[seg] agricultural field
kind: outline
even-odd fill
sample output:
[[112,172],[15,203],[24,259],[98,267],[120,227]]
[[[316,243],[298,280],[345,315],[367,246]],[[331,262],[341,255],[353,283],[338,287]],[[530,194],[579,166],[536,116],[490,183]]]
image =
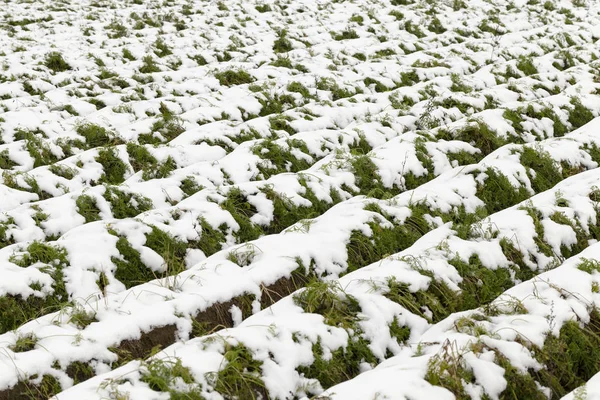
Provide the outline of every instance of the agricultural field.
[[600,6],[595,0],[81,0],[6,0],[0,18],[0,400],[262,400],[600,399]]

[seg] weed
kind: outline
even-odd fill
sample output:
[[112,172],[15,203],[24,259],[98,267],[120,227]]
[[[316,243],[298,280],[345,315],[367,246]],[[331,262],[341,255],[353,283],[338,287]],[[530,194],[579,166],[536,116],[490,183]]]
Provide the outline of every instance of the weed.
[[120,158],[115,148],[111,147],[107,148],[102,148],[97,154],[96,161],[102,165],[103,169],[103,173],[99,181],[101,183],[105,183],[115,185],[122,183],[125,179],[125,175],[128,170],[127,166]]
[[341,347],[332,351],[326,359],[320,339],[312,345],[312,349],[314,360],[309,366],[298,366],[297,371],[302,374],[307,378],[318,380],[322,387],[325,389],[342,382],[353,378],[361,372],[361,364],[366,362],[372,365],[377,365],[377,360],[369,348],[368,343],[360,334],[355,334],[350,337],[345,347]]
[[182,180],[180,186],[180,188],[183,192],[188,197],[194,194],[203,189],[203,187],[197,183],[195,179],[191,176],[188,176]]
[[143,65],[139,68],[139,72],[144,74],[160,72],[161,71],[159,67],[156,63],[156,62],[151,55],[147,55],[142,58]]
[[158,162],[145,146],[141,145],[132,142],[128,142],[126,147],[129,158],[129,161],[135,173],[141,170],[145,172],[147,171],[151,173],[155,169]]
[[226,199],[220,204],[221,208],[228,211],[233,217],[239,225],[239,229],[232,234],[236,237],[238,243],[244,243],[256,239],[263,234],[262,229],[257,225],[251,222],[250,218],[257,213],[256,208],[248,202],[246,195],[237,187],[232,187],[227,194]]
[[252,152],[266,161],[257,166],[263,178],[267,179],[272,176],[284,172],[298,172],[307,169],[311,164],[304,158],[297,157],[292,151],[295,148],[301,150],[306,154],[309,152],[304,142],[294,139],[288,139],[285,144],[281,144],[271,139],[267,139],[256,144],[252,149]]
[[255,7],[255,8],[258,12],[263,13],[272,11],[272,9],[269,4],[257,4]]
[[582,105],[581,101],[576,97],[572,97],[570,102],[574,107],[570,110],[568,120],[574,128],[578,128],[586,124],[594,118],[593,113],[589,109]]
[[86,224],[91,222],[100,220],[100,210],[96,204],[96,199],[93,197],[85,194],[78,197],[75,201],[77,208],[78,213],[85,218],[85,222]]
[[[421,204],[416,204],[411,206],[411,215],[402,223],[394,223],[392,227],[383,227],[378,223],[373,222],[369,223],[372,233],[371,238],[359,231],[353,231],[347,244],[348,260],[348,267],[345,273],[348,273],[377,261],[385,257],[396,253],[411,246],[414,242],[431,229],[429,225],[422,216],[429,212],[427,205]],[[365,209],[379,214],[385,218],[393,221],[394,219],[383,211],[375,204],[369,204]]]
[[527,76],[533,75],[538,73],[537,69],[533,63],[532,59],[529,57],[520,56],[516,63],[517,68],[521,71]]
[[476,195],[480,199],[485,203],[485,208],[488,215],[503,210],[529,198],[530,194],[524,186],[515,187],[504,174],[500,172],[497,168],[489,167],[485,170],[486,180],[482,183],[478,183]]
[[[169,393],[171,399],[180,400],[202,400],[201,391],[201,386],[194,383],[193,375],[189,369],[183,365],[180,359],[176,358],[172,359],[153,359],[142,364],[141,381],[147,383],[153,391]],[[175,388],[181,387],[180,383],[185,384],[189,389],[181,391]]]
[[224,355],[224,364],[218,372],[206,374],[207,379],[214,386],[216,391],[228,398],[233,398],[253,400],[261,398],[268,398],[264,384],[261,379],[262,371],[262,362],[254,359],[251,351],[241,343],[235,346],[226,344],[226,351]]
[[137,285],[153,280],[157,277],[155,273],[142,262],[139,251],[135,250],[130,244],[125,237],[120,237],[117,241],[116,247],[120,254],[120,257],[111,257],[111,261],[115,264],[116,270],[114,273],[115,278],[125,285],[126,288],[130,288]]
[[11,159],[7,148],[4,150],[0,151],[0,169],[11,169],[16,166],[19,165]]
[[153,225],[150,233],[146,234],[146,241],[145,246],[150,248],[160,255],[164,261],[163,267],[167,275],[174,275],[184,271],[185,269],[185,258],[187,251],[187,243],[184,242],[161,230],[154,226]]
[[153,206],[151,200],[138,194],[128,193],[124,192],[113,186],[107,186],[103,195],[103,196],[110,204],[112,213],[114,218],[121,219],[134,217],[143,212],[150,210]]
[[577,266],[577,268],[589,274],[591,274],[594,272],[600,272],[600,262],[594,259],[582,258],[580,263]]
[[290,51],[293,49],[293,45],[287,37],[287,31],[282,29],[279,33],[278,38],[274,41],[273,46],[273,51],[276,53],[285,53]]
[[240,69],[236,70],[232,69],[216,72],[214,75],[222,86],[232,86],[245,84],[249,84],[255,81],[255,78],[250,75],[247,71]]
[[75,130],[77,133],[85,138],[85,144],[79,142],[79,148],[88,149],[105,146],[121,144],[123,142],[111,132],[110,132],[105,128],[95,124],[89,123],[83,123],[76,126]]
[[537,371],[532,372],[533,377],[541,384],[551,389],[552,397],[561,397],[587,382],[600,368],[600,315],[596,309],[592,309],[590,313],[590,321],[582,327],[577,321],[568,321],[562,326],[558,337],[549,333],[542,349],[534,349],[534,356],[544,367]]
[[0,334],[15,329],[31,319],[62,309],[69,301],[69,296],[66,290],[62,269],[68,265],[67,254],[65,249],[40,242],[32,242],[21,255],[14,254],[8,260],[23,268],[39,263],[46,265],[39,268],[41,272],[49,274],[53,281],[52,293],[42,297],[31,295],[26,298],[8,295],[0,296]]
[[69,180],[73,179],[78,173],[76,169],[69,167],[65,165],[55,164],[53,164],[48,167],[49,171],[53,173],[55,175],[66,179]]
[[55,73],[70,70],[72,69],[70,65],[65,61],[61,53],[57,52],[51,52],[46,55],[44,61],[44,65]]
[[339,41],[359,38],[359,36],[356,31],[350,28],[346,28],[346,29],[340,32],[331,32],[331,36],[332,36],[334,40]]
[[359,303],[353,296],[345,293],[339,284],[320,281],[316,281],[308,284],[305,289],[294,295],[294,302],[306,312],[319,314],[323,316],[326,324],[341,327],[347,329],[355,327],[358,320],[358,314],[361,310]]
[[14,353],[26,352],[34,349],[39,339],[33,334],[29,334],[27,335],[19,335],[14,345],[10,345],[9,347]]

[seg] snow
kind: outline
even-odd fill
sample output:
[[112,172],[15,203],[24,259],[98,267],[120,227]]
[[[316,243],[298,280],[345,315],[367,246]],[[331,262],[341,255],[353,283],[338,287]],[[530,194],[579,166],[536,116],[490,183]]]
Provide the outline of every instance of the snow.
[[[461,364],[474,378],[462,386],[471,398],[501,399],[508,384],[499,354],[524,373],[543,367],[520,337],[540,347],[568,321],[588,322],[599,275],[576,268],[583,258],[598,259],[598,149],[600,145],[600,84],[597,77],[598,8],[591,2],[488,2],[444,3],[383,1],[344,2],[296,0],[287,4],[254,1],[135,3],[85,1],[66,5],[45,1],[7,4],[1,19],[4,63],[0,89],[0,299],[54,298],[56,287],[63,283],[72,305],[31,317],[17,327],[0,326],[0,397],[21,381],[39,386],[45,374],[56,378],[61,387],[56,399],[101,399],[126,393],[129,399],[167,399],[170,394],[152,390],[142,378],[147,362],[135,359],[116,369],[114,347],[162,327],[175,326],[176,333],[152,359],[181,359],[208,400],[225,398],[209,377],[226,365],[228,349],[242,343],[261,364],[260,377],[271,399],[306,398],[322,394],[338,399],[454,399],[450,390],[431,384],[426,372],[449,351],[462,351]],[[395,301],[387,293],[395,281],[412,293],[431,294],[440,284],[458,298],[472,278],[456,266],[458,259],[470,266],[475,256],[491,274],[509,270],[509,285],[477,308],[460,309],[440,321],[435,309]],[[360,309],[352,328],[328,325],[326,316],[301,309],[295,298],[308,289],[300,287],[293,293],[278,286],[302,271],[355,299]],[[357,339],[364,341],[374,360],[356,359],[357,370],[330,388],[303,372],[316,361],[313,349],[319,344],[325,360]],[[351,268],[357,232],[377,241],[381,232],[402,227],[419,238],[414,243]],[[502,173],[525,200],[492,213],[498,198],[482,197],[482,188],[493,191],[492,171]],[[544,155],[561,173],[558,185],[539,193],[534,179],[544,165],[523,165],[526,148]],[[66,260],[56,275],[56,262],[34,261],[22,268],[17,261],[34,241],[65,250]],[[123,240],[138,253],[143,272],[157,278],[130,282],[118,272]],[[171,256],[147,239],[154,228],[187,245],[179,271],[170,271]],[[194,316],[245,296],[255,296],[250,305],[227,305],[222,321],[195,338]],[[78,132],[88,122],[108,129],[112,139],[98,146]],[[95,377],[78,383],[66,371],[74,361],[93,364]],[[566,398],[594,397],[599,390],[597,376]],[[71,69],[51,71],[45,59],[51,50],[60,53]],[[250,80],[221,83],[218,73],[231,69],[248,72]],[[128,143],[140,144],[157,162],[141,166]],[[96,320],[83,328],[74,323],[71,315],[83,309]],[[16,340],[34,335],[38,340],[30,351],[14,351]],[[523,282],[514,263],[519,256],[535,277]],[[153,59],[159,72],[142,73],[146,55]],[[393,335],[392,325],[410,330],[404,343]],[[100,157],[107,148],[119,158],[113,166]],[[123,172],[111,186],[106,178],[121,167]],[[278,53],[277,44],[284,37],[292,47]],[[192,386],[180,379],[171,385],[181,391]],[[175,123],[175,133],[156,128]],[[575,105],[585,106],[585,112],[575,116]],[[266,235],[244,231],[247,224]],[[172,54],[161,54],[161,40]],[[96,206],[84,211],[86,198]],[[521,65],[530,61],[534,74]]]

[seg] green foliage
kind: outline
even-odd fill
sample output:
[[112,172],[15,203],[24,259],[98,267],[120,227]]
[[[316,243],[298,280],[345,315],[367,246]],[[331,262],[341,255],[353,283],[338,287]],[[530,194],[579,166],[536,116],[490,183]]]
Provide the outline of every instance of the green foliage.
[[15,140],[25,140],[25,148],[34,161],[34,168],[45,165],[51,165],[58,161],[58,157],[53,152],[48,144],[42,138],[44,134],[40,131],[22,130],[18,128],[15,134]]
[[154,44],[155,49],[154,52],[157,56],[161,58],[172,54],[172,51],[162,38],[158,37]]
[[582,104],[578,97],[572,97],[570,102],[574,106],[570,111],[568,120],[574,128],[578,128],[584,125],[593,119],[594,117],[593,113]]
[[111,261],[115,264],[116,268],[113,276],[128,288],[150,281],[158,277],[158,275],[144,264],[141,259],[139,251],[138,251],[132,247],[125,237],[119,237],[117,241],[116,247],[120,254],[120,257],[111,257]]
[[[201,386],[198,384],[194,384],[194,379],[190,370],[182,364],[181,359],[175,358],[173,359],[154,359],[144,362],[141,375],[141,381],[147,383],[152,390],[169,394],[169,398],[175,400],[202,400],[201,391]],[[192,386],[186,390],[180,390],[176,389],[182,383]]]
[[368,87],[374,84],[374,88],[375,92],[380,93],[388,91],[392,89],[388,87],[383,84],[379,81],[369,77],[368,77],[363,80],[364,85]]
[[254,359],[251,351],[241,343],[235,346],[226,344],[226,350],[224,356],[225,362],[224,366],[217,372],[207,374],[207,378],[213,385],[216,391],[228,398],[232,398],[254,400],[261,398],[268,398],[264,384],[261,379],[262,371],[262,362]]
[[453,266],[462,278],[460,285],[460,292],[456,297],[456,304],[452,307],[458,311],[473,309],[489,303],[506,290],[515,285],[511,276],[511,271],[506,268],[495,268],[497,269],[486,268],[481,262],[478,256],[474,254],[465,262],[459,255],[448,261]]
[[443,25],[440,20],[436,17],[434,17],[431,22],[428,26],[427,28],[428,30],[437,34],[441,34],[445,32],[447,30]]
[[311,206],[297,206],[289,199],[283,195],[273,190],[272,186],[267,185],[261,188],[261,192],[265,194],[267,198],[273,202],[273,219],[269,226],[263,228],[264,234],[274,234],[280,232],[301,220],[306,220],[317,217],[321,215],[332,206],[342,200],[338,192],[333,189],[330,194],[333,202],[328,202],[317,198],[312,190],[307,186],[305,181],[300,180],[300,183],[305,189],[303,197],[311,202]]
[[156,63],[156,62],[151,55],[147,55],[142,58],[143,65],[139,68],[139,72],[144,74],[149,73],[154,73],[159,72],[161,71],[159,67]]
[[[402,306],[411,312],[424,318],[431,322],[437,322],[443,319],[451,313],[457,311],[456,297],[456,293],[452,290],[442,281],[432,279],[427,290],[411,291],[409,285],[394,278],[387,279],[387,288],[384,296],[390,300]],[[430,271],[419,270],[424,275],[431,276]]]
[[250,219],[257,211],[255,207],[249,203],[245,193],[244,193],[237,187],[232,187],[227,194],[225,200],[220,204],[221,208],[229,212],[233,217],[239,226],[239,230],[232,232],[238,243],[243,243],[259,238],[263,233],[261,227],[253,223]]
[[288,116],[282,115],[280,114],[269,118],[269,122],[271,127],[274,131],[282,130],[292,135],[296,133],[295,129],[288,123],[294,119]]
[[285,53],[290,51],[293,50],[293,46],[291,42],[287,37],[287,31],[285,30],[281,30],[278,37],[274,42],[273,45],[273,51],[276,53]]
[[255,8],[258,12],[263,13],[272,11],[272,9],[269,4],[257,4],[255,7]]
[[245,84],[249,84],[255,81],[255,78],[250,75],[247,71],[240,69],[229,69],[227,70],[221,71],[214,74],[215,78],[217,78],[219,82],[222,86],[232,86]]
[[75,129],[77,133],[85,138],[85,144],[80,142],[79,143],[79,148],[88,149],[105,146],[122,144],[122,141],[105,128],[88,122],[77,125]]
[[126,164],[121,160],[115,148],[111,147],[107,148],[101,148],[95,160],[103,166],[103,173],[99,181],[101,183],[105,183],[113,185],[117,185],[125,181],[125,175],[128,169]]
[[19,165],[11,159],[7,148],[4,150],[0,151],[0,169],[11,169],[16,166]]
[[[507,143],[508,139],[501,138],[486,124],[482,121],[477,120],[456,132],[452,133],[444,130],[440,130],[438,136],[440,139],[453,140],[460,140],[471,144],[475,147],[478,148],[483,156],[490,154],[493,151]],[[522,139],[514,137],[510,138],[510,142],[517,143],[521,143]]]
[[296,139],[289,139],[283,143],[270,139],[266,139],[256,144],[252,149],[253,153],[267,161],[258,165],[258,169],[265,180],[272,176],[284,172],[298,172],[306,169],[310,167],[310,163],[304,158],[300,158],[292,153],[293,148],[300,150],[306,154],[310,154],[304,142]]
[[85,222],[88,223],[100,220],[100,211],[96,203],[96,199],[94,197],[87,195],[82,195],[76,198],[76,202],[77,212],[85,218]]
[[577,268],[589,274],[593,274],[595,272],[600,272],[600,262],[594,259],[582,258],[580,263],[577,266]]
[[44,65],[48,68],[55,73],[67,71],[72,69],[70,65],[65,61],[61,53],[54,51],[56,52],[51,52],[46,54],[44,60]]
[[113,186],[107,186],[103,196],[110,204],[113,217],[119,219],[130,218],[134,217],[143,212],[150,210],[153,206],[151,200],[138,194],[128,193],[124,192]]
[[505,209],[529,198],[530,194],[524,186],[515,187],[504,174],[494,167],[489,167],[485,170],[486,178],[482,184],[478,182],[476,196],[485,203],[485,208],[488,215]]
[[38,340],[36,336],[32,334],[28,334],[30,335],[18,336],[16,341],[14,345],[10,345],[9,347],[13,352],[17,353],[22,352],[26,352],[34,349]]
[[294,295],[294,300],[295,304],[301,307],[306,313],[314,313],[322,315],[326,324],[348,329],[355,327],[358,320],[358,314],[361,310],[359,303],[353,296],[345,293],[338,283],[333,283],[320,281],[316,281],[308,284],[305,289]]
[[286,88],[289,92],[293,92],[301,94],[303,98],[308,99],[312,97],[310,94],[309,89],[301,83],[296,81],[293,81],[288,84]]
[[365,207],[366,210],[373,211],[389,221],[393,221],[393,227],[382,227],[379,223],[373,222],[369,223],[372,233],[370,238],[360,231],[353,231],[347,245],[348,257],[348,267],[345,273],[349,273],[409,247],[424,234],[430,230],[431,228],[423,216],[429,213],[428,207],[423,204],[415,204],[411,206],[412,214],[402,223],[398,223],[389,215],[382,210],[374,203]]
[[[530,147],[524,147],[522,151],[520,161],[522,165],[528,168],[528,173],[533,190],[537,193],[547,190],[553,187],[557,184],[564,178],[557,164],[552,158],[550,154],[546,152],[536,150]],[[530,169],[534,171],[534,173],[530,173]]]
[[346,29],[340,32],[331,32],[331,36],[332,36],[334,40],[339,41],[344,40],[355,39],[359,38],[359,36],[356,31],[350,28],[346,28]]
[[213,228],[202,216],[198,221],[199,226],[201,230],[199,239],[191,243],[190,242],[190,247],[199,248],[207,257],[221,250],[226,242],[226,231],[227,225],[223,224],[217,229]]
[[331,351],[330,356],[326,358],[320,340],[313,344],[312,348],[314,359],[313,363],[308,366],[300,366],[296,370],[307,378],[318,380],[322,387],[325,389],[347,380],[351,379],[358,375],[361,371],[360,365],[364,362],[368,363],[374,366],[378,363],[368,346],[369,342],[359,335],[352,335],[348,341],[347,345]]
[[62,269],[68,265],[67,253],[63,248],[36,241],[31,243],[22,253],[12,255],[8,260],[19,266],[25,268],[37,263],[45,264],[39,268],[41,272],[50,275],[53,281],[52,292],[45,295],[31,295],[27,297],[8,295],[0,296],[0,334],[16,329],[27,321],[60,310],[69,303],[69,296],[66,290]]
[[537,69],[533,63],[532,59],[529,57],[520,56],[516,63],[517,68],[521,71],[527,76],[533,75],[538,73]]
[[551,389],[552,397],[561,397],[587,382],[600,368],[600,315],[594,307],[590,314],[590,321],[583,326],[575,321],[566,321],[560,329],[560,335],[557,337],[551,334],[548,335],[542,349],[536,349],[533,356],[544,366],[538,371],[531,372],[534,378],[543,385]]
[[51,172],[55,175],[66,179],[69,180],[73,179],[78,173],[78,171],[74,168],[59,164],[53,164],[48,167],[48,168],[50,172]]
[[323,77],[318,80],[316,85],[318,90],[323,90],[330,91],[332,96],[333,101],[354,96],[356,94],[360,93],[360,89],[356,88],[352,91],[346,88],[341,87],[334,79],[330,78],[325,78]]
[[142,170],[145,172],[152,173],[155,169],[158,163],[157,159],[155,158],[145,146],[137,144],[133,142],[129,142],[126,147],[129,158],[129,161],[132,167],[135,172]]
[[146,234],[146,241],[145,246],[150,248],[162,257],[164,261],[163,267],[166,275],[174,275],[184,271],[186,267],[185,264],[185,258],[188,245],[186,243],[164,231],[152,225],[152,229],[150,233]]
[[7,217],[4,221],[0,222],[0,249],[14,243],[14,241],[8,231],[15,226],[15,221],[13,217]]
[[187,197],[188,197],[194,194],[203,189],[203,187],[197,183],[195,179],[193,177],[189,176],[188,176],[181,181],[180,189],[184,192]]

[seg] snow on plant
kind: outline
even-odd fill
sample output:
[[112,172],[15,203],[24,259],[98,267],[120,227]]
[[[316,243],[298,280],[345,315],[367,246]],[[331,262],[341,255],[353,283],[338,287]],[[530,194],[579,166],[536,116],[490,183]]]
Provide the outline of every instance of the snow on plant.
[[[539,396],[580,398],[595,387],[593,357],[563,360],[553,351],[571,340],[594,349],[594,308],[575,323],[557,300],[543,316],[554,336],[540,330],[543,322],[530,318],[522,329],[540,333],[536,345],[490,332],[507,310],[495,308],[514,290],[532,291],[528,283],[580,261],[593,280],[596,261],[577,257],[597,240],[598,111],[598,14],[586,1],[475,2],[406,0],[257,2],[121,2],[109,0],[68,4],[48,2],[7,3],[0,25],[5,38],[3,71],[0,75],[0,372],[0,398],[192,398],[298,398],[349,389],[354,396],[366,393],[354,383],[397,362],[410,385],[389,386],[396,397],[501,397],[504,390]],[[518,345],[536,361],[524,369],[506,348]],[[515,312],[527,315],[538,312],[514,302]],[[514,344],[491,346],[492,339]],[[481,364],[491,372],[483,377]]]

